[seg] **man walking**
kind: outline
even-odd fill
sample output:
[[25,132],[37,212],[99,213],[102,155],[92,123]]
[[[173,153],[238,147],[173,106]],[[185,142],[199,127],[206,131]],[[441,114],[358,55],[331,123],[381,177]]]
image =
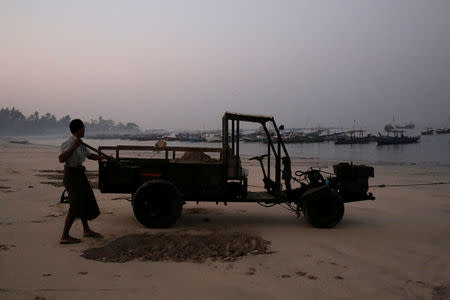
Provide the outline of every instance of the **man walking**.
[[94,219],[100,215],[100,211],[94,194],[85,173],[86,168],[82,165],[86,158],[94,160],[101,159],[98,155],[91,153],[82,142],[81,139],[85,133],[85,127],[83,123],[80,119],[75,119],[70,122],[69,128],[72,134],[61,146],[59,161],[65,163],[63,180],[65,188],[67,189],[70,205],[69,211],[66,218],[63,233],[59,244],[74,244],[82,241],[69,235],[70,228],[76,218],[80,218],[83,225],[84,237],[102,238],[102,235],[90,229],[88,222]]

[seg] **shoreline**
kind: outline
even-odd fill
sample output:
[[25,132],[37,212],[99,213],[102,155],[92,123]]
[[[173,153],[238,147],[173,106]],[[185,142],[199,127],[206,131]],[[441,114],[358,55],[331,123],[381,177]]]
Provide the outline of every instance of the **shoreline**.
[[[290,155],[293,165],[303,165],[303,162],[308,162],[311,166],[311,163],[315,165],[326,164],[332,164],[340,162],[352,162],[356,164],[364,164],[376,166],[407,166],[430,167],[442,168],[450,167],[450,162],[425,161],[413,162],[390,161],[376,160],[350,160],[326,158],[313,157],[309,156]],[[30,147],[41,147],[49,149],[55,149],[59,150],[59,145],[40,143],[30,143],[23,145]],[[243,166],[247,166],[252,165],[244,161],[254,155],[248,154],[241,154],[243,161]],[[188,147],[198,147],[196,143],[185,142],[181,145]],[[209,147],[221,147],[221,144],[210,143]],[[110,145],[111,143],[96,143],[92,146],[103,145]],[[8,141],[0,139],[0,144],[10,144]],[[154,145],[154,143],[146,142],[145,145]],[[111,142],[116,142],[116,140],[105,140]],[[117,143],[121,145],[128,145],[125,143]],[[259,144],[255,142],[254,146],[259,146]],[[133,145],[142,145],[144,143],[134,144]],[[343,145],[348,147],[352,145]],[[61,138],[61,142],[65,139]]]

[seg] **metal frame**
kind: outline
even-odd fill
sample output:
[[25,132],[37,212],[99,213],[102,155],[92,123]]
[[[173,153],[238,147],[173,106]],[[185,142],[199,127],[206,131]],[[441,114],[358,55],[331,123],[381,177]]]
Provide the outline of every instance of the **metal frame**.
[[[229,146],[228,135],[229,121],[231,121],[231,153],[237,158],[236,162],[238,165],[240,156],[239,151],[239,131],[240,121],[258,123],[262,125],[268,141],[267,156],[267,178],[272,182],[270,171],[271,161],[271,151],[275,159],[275,173],[274,190],[270,191],[276,194],[280,194],[282,190],[282,186],[281,182],[282,176],[281,163],[282,155],[287,158],[286,160],[289,164],[288,168],[290,171],[290,158],[276,123],[272,116],[268,116],[248,114],[242,114],[226,112],[223,117],[223,148],[228,150]],[[275,130],[277,139],[276,138],[277,147],[275,147],[266,124],[268,122],[272,123]],[[229,159],[227,151],[224,151],[224,162],[227,163]],[[290,182],[285,182],[286,187],[290,187]],[[235,121],[237,129],[235,135]]]
[[146,150],[153,151],[165,151],[165,159],[169,159],[169,154],[168,156],[169,151],[172,151],[172,159],[175,159],[175,153],[179,151],[202,152],[213,152],[220,153],[220,160],[223,160],[223,153],[222,148],[202,147],[186,147],[168,146],[164,147],[148,146],[138,146],[120,145],[115,146],[100,146],[98,151],[107,150],[114,150],[116,154],[116,159],[120,158],[119,154],[120,150],[135,150],[142,151]]

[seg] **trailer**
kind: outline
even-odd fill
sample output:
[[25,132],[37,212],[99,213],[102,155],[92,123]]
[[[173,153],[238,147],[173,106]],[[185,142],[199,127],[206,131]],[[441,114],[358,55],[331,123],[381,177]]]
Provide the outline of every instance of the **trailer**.
[[[174,224],[181,215],[183,206],[186,202],[214,202],[218,203],[247,202],[257,203],[264,206],[285,205],[298,215],[303,214],[308,222],[314,227],[327,228],[333,227],[339,223],[344,213],[344,203],[376,199],[368,191],[368,178],[375,176],[373,167],[348,163],[334,164],[334,174],[327,174],[320,170],[312,168],[305,171],[296,171],[293,175],[291,169],[291,160],[280,133],[283,126],[278,127],[272,116],[255,115],[226,112],[222,119],[222,148],[200,147],[178,147],[168,146],[162,147],[117,145],[119,146],[99,146],[98,151],[115,151],[115,159],[111,161],[99,161],[99,188],[102,193],[116,193],[131,194],[133,211],[138,221],[149,228],[167,228]],[[261,125],[267,137],[267,154],[251,157],[250,160],[258,161],[262,169],[264,187],[265,191],[259,192],[248,191],[248,171],[242,165],[240,153],[240,122],[253,122]],[[216,154],[217,159],[181,159],[176,157],[179,152],[198,154],[197,158],[207,153]],[[128,155],[137,151],[159,151],[161,157],[145,158]],[[274,128],[275,135],[271,136],[268,127],[269,123]]]

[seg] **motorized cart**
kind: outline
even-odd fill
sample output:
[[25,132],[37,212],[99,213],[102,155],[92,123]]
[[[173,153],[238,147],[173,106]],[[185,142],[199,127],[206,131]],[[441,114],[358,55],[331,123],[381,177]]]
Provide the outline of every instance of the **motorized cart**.
[[[233,202],[254,202],[266,206],[281,204],[286,206],[298,214],[302,213],[310,224],[316,227],[329,228],[339,223],[344,213],[344,203],[372,199],[376,199],[368,191],[368,178],[374,176],[374,168],[367,166],[342,163],[334,165],[334,174],[330,174],[311,168],[306,171],[296,171],[293,175],[291,169],[291,161],[280,133],[283,126],[277,127],[273,117],[267,116],[231,113],[227,112],[223,115],[222,148],[195,147],[114,146],[100,146],[99,150],[115,151],[116,159],[112,161],[99,161],[99,188],[102,193],[123,193],[132,195],[132,205],[135,216],[145,226],[156,228],[168,227],[176,222],[181,215],[183,204],[190,201],[199,202],[222,202],[226,204]],[[265,192],[248,192],[247,170],[242,167],[240,153],[240,122],[252,122],[261,124],[267,137],[267,153],[249,159],[258,161],[262,169]],[[184,160],[176,157],[177,152],[194,153],[216,153],[217,159]],[[161,157],[145,158],[129,155],[138,151],[159,151]],[[268,124],[274,127],[274,135],[269,133]]]

